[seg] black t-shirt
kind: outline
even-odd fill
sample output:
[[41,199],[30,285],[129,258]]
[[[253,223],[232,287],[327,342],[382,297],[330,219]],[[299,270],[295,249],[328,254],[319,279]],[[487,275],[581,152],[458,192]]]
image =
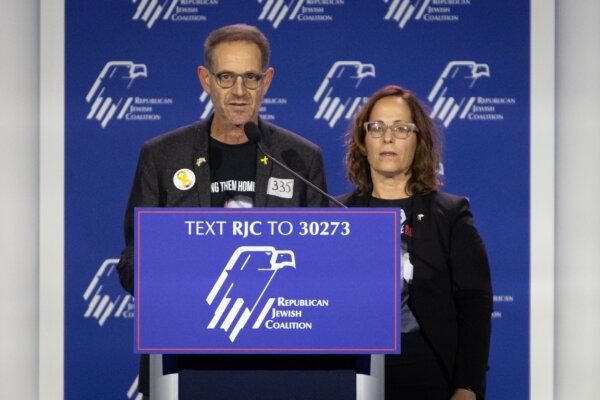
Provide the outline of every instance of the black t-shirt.
[[209,136],[209,157],[211,180],[211,205],[214,207],[222,207],[245,208],[252,207],[254,200],[256,168],[256,159],[257,147],[255,143],[249,142],[233,145],[223,143]]
[[[411,309],[410,294],[413,278],[413,265],[410,259],[410,255],[413,250],[413,213],[412,198],[388,200],[380,199],[370,196],[369,207],[390,207],[402,209],[401,245],[402,249],[402,270],[401,315],[402,351],[400,355],[386,355],[385,359],[386,367],[386,379],[393,378],[393,384],[403,386],[444,383],[445,379],[442,368],[433,350],[424,337],[417,320]],[[390,388],[386,380],[386,392]]]
[[409,287],[412,283],[413,271],[413,267],[409,256],[412,251],[412,242],[413,238],[412,223],[412,199],[410,198],[387,200],[377,198],[370,196],[369,203],[369,207],[386,207],[401,208],[402,212],[401,231],[402,263],[402,276],[403,282],[401,296],[401,333],[418,332],[420,329],[419,325],[409,306]]

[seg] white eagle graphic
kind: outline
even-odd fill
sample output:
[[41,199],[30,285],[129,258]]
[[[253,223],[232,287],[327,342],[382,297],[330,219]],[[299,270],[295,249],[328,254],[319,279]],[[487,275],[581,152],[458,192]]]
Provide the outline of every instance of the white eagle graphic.
[[[271,246],[241,246],[235,250],[206,298],[206,302],[210,305],[217,305],[213,317],[206,328],[213,329],[219,327],[229,334],[230,341],[234,342],[240,331],[247,323],[278,271],[285,267],[296,268],[295,255],[291,250],[277,250]],[[252,328],[257,329],[273,304],[275,298],[270,298],[264,305]]]
[[332,66],[321,83],[317,91],[313,97],[314,102],[320,104],[314,118],[318,120],[322,118],[327,121],[329,125],[332,129],[340,118],[350,119],[359,106],[365,103],[366,97],[357,95],[356,90],[364,79],[368,77],[375,77],[375,66],[372,64],[362,63],[359,61],[337,61]]
[[430,117],[437,118],[442,121],[446,128],[458,114],[460,119],[464,119],[475,102],[476,96],[469,96],[471,90],[474,86],[478,79],[483,77],[490,78],[490,70],[488,64],[482,64],[471,61],[453,61],[447,64],[428,96],[428,101],[433,104],[433,108]]
[[85,98],[86,102],[92,105],[86,119],[96,118],[104,129],[116,113],[117,119],[122,119],[133,100],[133,97],[128,96],[128,91],[136,79],[141,77],[145,78],[149,75],[145,64],[137,64],[131,61],[110,61],[103,68]]

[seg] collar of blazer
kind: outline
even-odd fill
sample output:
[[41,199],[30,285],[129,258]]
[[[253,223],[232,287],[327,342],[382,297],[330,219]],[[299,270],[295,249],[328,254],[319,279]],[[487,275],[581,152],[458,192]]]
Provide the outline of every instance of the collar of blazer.
[[[195,160],[203,158],[207,161],[204,163],[195,163],[194,168],[194,172],[196,175],[197,183],[196,187],[200,207],[210,207],[210,190],[205,189],[210,187],[210,164],[208,146],[208,137],[210,133],[210,128],[212,123],[213,115],[199,122],[196,126],[196,131],[194,147]],[[272,166],[272,162],[267,161],[266,165],[260,161],[262,155],[258,149],[256,160],[255,194],[254,199],[254,207],[265,207],[267,203],[267,192],[268,180],[271,174]],[[270,124],[264,122],[259,118],[259,128],[262,133],[262,137],[261,144],[267,153],[271,153],[271,138],[272,136]]]
[[[421,240],[430,240],[432,236],[433,213],[432,202],[438,192],[434,191],[426,194],[412,196],[411,224],[414,231],[414,238]],[[360,196],[355,192],[348,197],[346,204],[352,207],[369,207],[369,196]]]
[[[413,249],[414,249],[412,257],[418,263],[424,263],[428,265],[440,265],[440,257],[446,258],[441,245],[435,238],[436,225],[435,220],[436,216],[432,214],[436,212],[433,204],[438,192],[434,191],[423,195],[413,195],[411,218],[411,223],[413,230]],[[369,196],[362,196],[354,192],[348,196],[345,201],[341,198],[344,203],[351,207],[369,207]],[[415,270],[416,277],[422,277],[426,278],[429,275],[425,269]]]

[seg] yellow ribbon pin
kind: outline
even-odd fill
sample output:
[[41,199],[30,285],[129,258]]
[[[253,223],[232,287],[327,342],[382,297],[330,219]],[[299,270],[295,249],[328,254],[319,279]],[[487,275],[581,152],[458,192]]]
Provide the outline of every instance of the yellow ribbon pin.
[[193,183],[191,179],[190,180],[186,173],[182,171],[182,172],[177,173],[176,177],[180,182],[183,187],[186,188],[190,187]]

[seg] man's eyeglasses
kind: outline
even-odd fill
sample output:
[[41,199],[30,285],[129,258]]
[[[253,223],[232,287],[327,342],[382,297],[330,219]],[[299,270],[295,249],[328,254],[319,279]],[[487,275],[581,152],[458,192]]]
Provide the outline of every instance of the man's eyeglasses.
[[226,71],[214,73],[209,71],[210,74],[215,77],[217,84],[222,88],[227,89],[233,87],[237,81],[238,77],[242,77],[243,85],[248,89],[257,89],[262,81],[265,74],[263,73],[247,72],[239,74],[234,72]]
[[413,132],[417,133],[418,129],[414,123],[402,122],[398,121],[388,125],[380,121],[376,121],[372,122],[365,122],[364,127],[365,131],[373,138],[379,138],[383,136],[389,128],[396,139],[406,139]]

